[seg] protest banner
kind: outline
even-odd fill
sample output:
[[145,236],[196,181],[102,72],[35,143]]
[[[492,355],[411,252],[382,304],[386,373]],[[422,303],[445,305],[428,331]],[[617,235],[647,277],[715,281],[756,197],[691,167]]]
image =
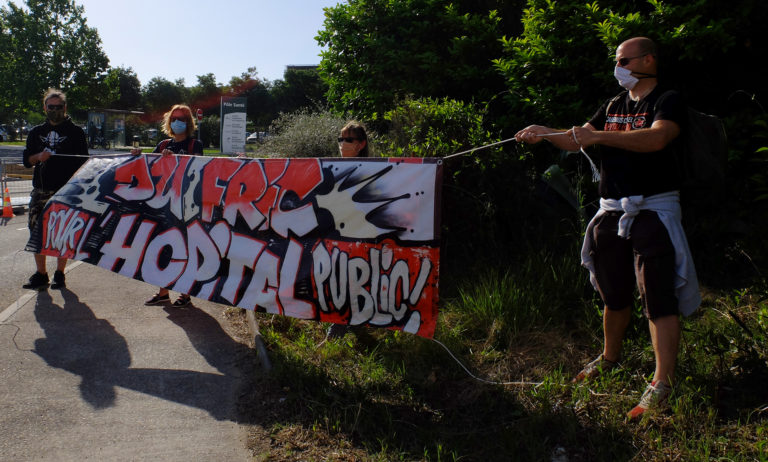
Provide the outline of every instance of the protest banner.
[[83,261],[132,278],[222,304],[310,320],[396,329],[432,338],[438,311],[441,161],[436,159],[388,158],[365,159],[321,158],[261,159],[144,155],[91,158],[49,202],[27,245],[28,251]]

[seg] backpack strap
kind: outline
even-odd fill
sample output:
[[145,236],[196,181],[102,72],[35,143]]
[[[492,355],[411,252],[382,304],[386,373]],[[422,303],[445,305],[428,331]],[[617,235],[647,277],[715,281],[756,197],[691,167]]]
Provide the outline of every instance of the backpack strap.
[[[169,138],[162,141],[161,142],[158,147],[158,152],[162,152],[170,143],[172,139],[170,138]],[[196,139],[191,137],[189,143],[187,153],[189,154],[193,154],[194,146]]]
[[628,92],[628,91],[625,90],[620,93],[612,98],[606,106],[606,109],[605,113],[607,119],[609,112],[609,111],[614,104],[624,98]]
[[161,142],[158,147],[158,152],[162,153],[163,150],[166,149],[169,144],[170,144],[171,140],[170,138],[169,138],[162,141]]

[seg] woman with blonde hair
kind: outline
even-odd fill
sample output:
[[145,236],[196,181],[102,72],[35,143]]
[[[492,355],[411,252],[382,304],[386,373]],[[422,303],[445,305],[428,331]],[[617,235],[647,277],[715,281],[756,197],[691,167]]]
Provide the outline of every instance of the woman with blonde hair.
[[[177,104],[164,114],[162,127],[162,131],[172,137],[159,142],[152,153],[160,153],[164,156],[169,156],[174,154],[203,155],[203,144],[192,136],[196,129],[195,119],[189,106],[181,104]],[[161,287],[153,297],[146,301],[144,305],[157,305],[170,303],[169,289]],[[173,302],[173,306],[178,307],[188,306],[191,302],[191,297],[187,294],[180,294],[179,298]],[[134,155],[141,155],[141,149],[137,148],[130,151]]]

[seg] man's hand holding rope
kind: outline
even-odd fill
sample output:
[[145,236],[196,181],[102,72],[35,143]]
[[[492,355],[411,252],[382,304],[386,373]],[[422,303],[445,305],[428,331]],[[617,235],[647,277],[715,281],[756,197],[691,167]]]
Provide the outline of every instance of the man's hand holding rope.
[[524,142],[530,144],[535,144],[539,142],[543,139],[546,139],[560,149],[572,152],[580,151],[583,146],[587,146],[591,144],[586,140],[592,140],[594,137],[589,127],[574,127],[568,130],[556,130],[545,126],[537,125],[530,125],[516,133],[515,138],[518,142]]
[[592,126],[588,124],[580,127],[575,126],[568,130],[556,130],[540,125],[531,125],[517,132],[515,136],[516,141],[534,144],[546,139],[560,149],[570,152],[581,152],[589,162],[592,170],[592,176],[594,181],[599,181],[600,176],[598,168],[584,149],[584,146],[590,146],[597,143],[597,137]]

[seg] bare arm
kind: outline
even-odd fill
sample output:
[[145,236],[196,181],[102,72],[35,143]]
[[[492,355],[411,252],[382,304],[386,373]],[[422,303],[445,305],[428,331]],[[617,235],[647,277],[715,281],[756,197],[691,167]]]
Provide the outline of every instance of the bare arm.
[[537,125],[531,125],[523,129],[516,133],[515,138],[518,142],[523,142],[531,144],[535,144],[545,139],[549,141],[554,145],[560,149],[568,151],[578,151],[581,145],[575,141],[573,134],[573,129],[586,130],[591,132],[595,130],[588,122],[581,127],[575,127],[569,130],[553,129],[545,126]]
[[573,127],[572,132],[581,145],[586,146],[598,144],[640,153],[658,151],[662,149],[680,134],[680,128],[678,124],[670,120],[656,120],[649,128],[629,131],[599,131],[585,127]]

